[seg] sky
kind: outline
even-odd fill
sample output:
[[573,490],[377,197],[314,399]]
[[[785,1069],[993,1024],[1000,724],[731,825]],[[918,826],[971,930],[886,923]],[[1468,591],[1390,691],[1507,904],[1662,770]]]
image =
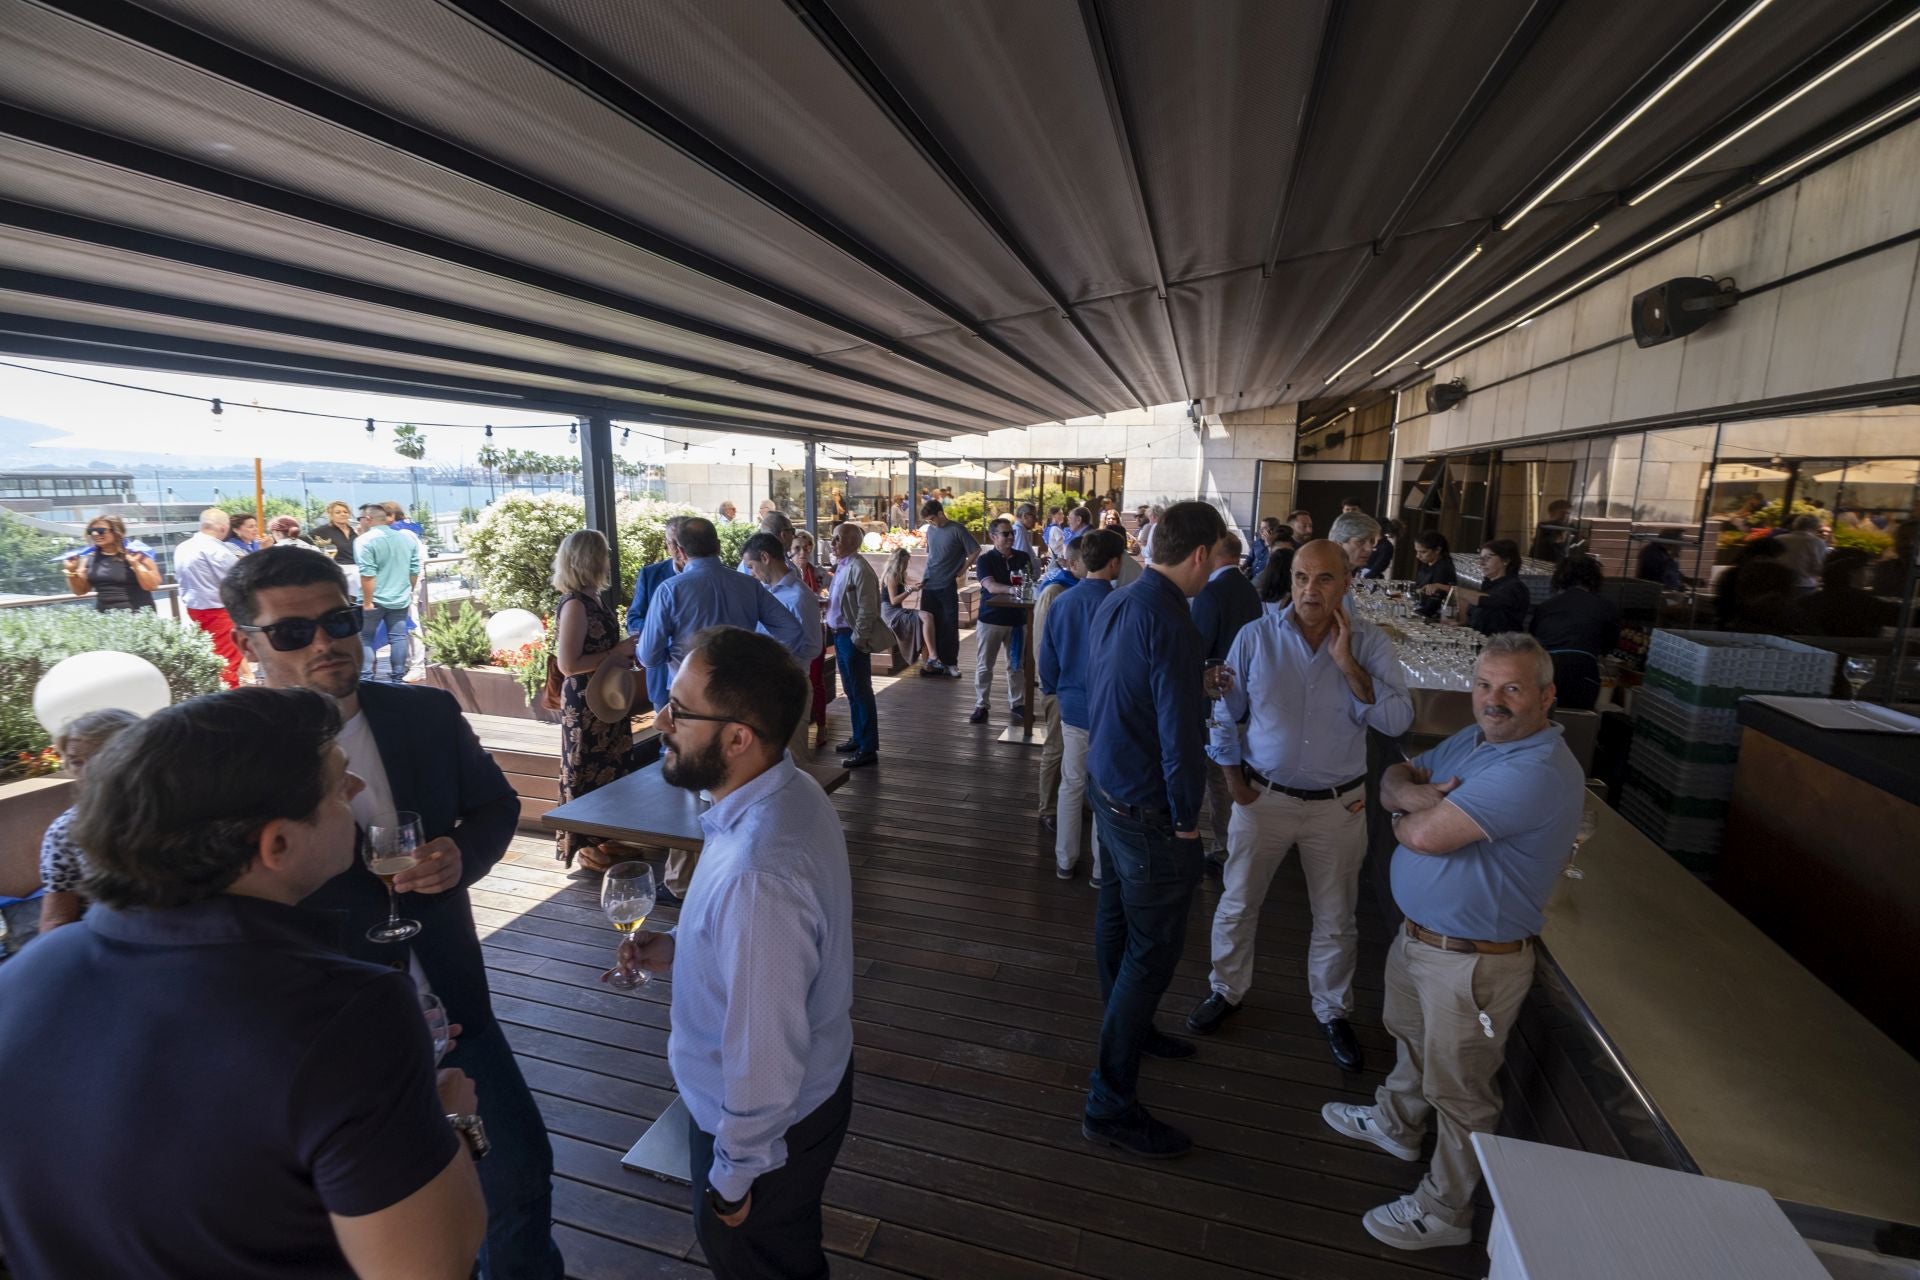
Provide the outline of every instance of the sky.
[[[103,463],[126,451],[211,455],[227,459],[260,456],[265,460],[316,460],[392,466],[392,421],[472,425],[474,430],[421,426],[428,441],[427,463],[444,467],[470,463],[485,441],[483,426],[496,424],[495,445],[563,455],[576,450],[567,437],[568,419],[496,408],[269,383],[93,365],[7,358],[0,366],[0,416],[36,422],[68,434],[44,445],[97,451]],[[28,368],[64,372],[202,397],[199,402],[32,372]],[[333,421],[250,409],[253,403],[345,415],[352,421]],[[621,452],[637,460],[659,456],[660,444],[635,435]],[[368,415],[377,418],[377,444],[370,444],[363,423]],[[535,430],[497,430],[511,424],[554,424]],[[214,416],[204,399],[222,398],[223,414]]]

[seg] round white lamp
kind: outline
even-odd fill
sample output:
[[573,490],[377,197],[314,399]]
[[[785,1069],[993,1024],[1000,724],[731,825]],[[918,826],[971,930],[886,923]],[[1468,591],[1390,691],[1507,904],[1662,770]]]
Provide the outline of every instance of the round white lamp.
[[154,665],[137,655],[114,651],[97,651],[68,656],[46,672],[35,687],[32,706],[36,718],[51,735],[58,736],[63,728],[77,718],[97,710],[120,709],[144,717],[168,706],[172,699],[166,679]]
[[514,652],[527,645],[541,642],[545,636],[545,628],[539,617],[530,611],[516,608],[503,610],[491,616],[485,624],[490,647],[496,652]]

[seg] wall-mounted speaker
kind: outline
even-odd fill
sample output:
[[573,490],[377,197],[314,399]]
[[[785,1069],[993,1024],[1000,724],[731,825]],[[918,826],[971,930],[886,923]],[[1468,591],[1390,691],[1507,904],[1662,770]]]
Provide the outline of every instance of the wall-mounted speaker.
[[1718,313],[1737,304],[1740,294],[1731,279],[1719,280],[1703,277],[1683,277],[1668,280],[1641,293],[1632,299],[1631,314],[1633,334],[1638,347],[1646,348],[1680,338],[1703,327]]
[[1426,401],[1429,411],[1435,413],[1445,412],[1460,404],[1468,394],[1464,379],[1455,377],[1450,383],[1430,385],[1426,392]]

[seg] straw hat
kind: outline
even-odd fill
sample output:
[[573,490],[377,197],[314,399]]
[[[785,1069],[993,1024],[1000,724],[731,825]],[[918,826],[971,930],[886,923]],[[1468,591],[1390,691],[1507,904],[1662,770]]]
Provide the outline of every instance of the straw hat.
[[630,662],[615,660],[602,663],[589,682],[584,694],[587,705],[596,717],[607,723],[619,723],[628,719],[640,686],[640,676]]

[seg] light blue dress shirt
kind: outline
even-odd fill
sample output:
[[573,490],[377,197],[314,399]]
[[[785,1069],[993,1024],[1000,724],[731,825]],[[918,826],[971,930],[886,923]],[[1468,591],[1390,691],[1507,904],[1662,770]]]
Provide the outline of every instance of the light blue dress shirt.
[[787,757],[724,798],[700,817],[706,841],[676,927],[669,1056],[673,1076],[696,1125],[716,1139],[709,1183],[727,1200],[743,1198],[755,1178],[786,1163],[785,1132],[833,1096],[847,1070],[852,1051],[852,901],[847,849],[838,815],[821,787]]
[[796,657],[804,667],[823,652],[824,644],[821,622],[821,606],[817,596],[789,564],[787,575],[768,589],[773,596],[792,613],[800,624],[804,638],[802,647],[794,652]]
[[637,661],[650,670],[664,666],[671,682],[694,636],[709,626],[730,625],[753,631],[761,627],[799,659],[807,641],[797,617],[755,578],[725,569],[717,556],[689,560],[685,568],[660,586],[650,606],[636,651]]
[[1290,609],[1278,614],[1269,612],[1240,630],[1226,660],[1234,676],[1234,689],[1222,700],[1229,722],[1212,730],[1207,754],[1218,763],[1232,765],[1244,762],[1272,782],[1305,790],[1332,789],[1367,772],[1366,729],[1371,728],[1392,737],[1404,733],[1412,724],[1413,710],[1393,645],[1373,624],[1350,616],[1352,656],[1372,678],[1374,701],[1370,706],[1354,696],[1332,655],[1332,631],[1323,637],[1317,649],[1310,647]]

